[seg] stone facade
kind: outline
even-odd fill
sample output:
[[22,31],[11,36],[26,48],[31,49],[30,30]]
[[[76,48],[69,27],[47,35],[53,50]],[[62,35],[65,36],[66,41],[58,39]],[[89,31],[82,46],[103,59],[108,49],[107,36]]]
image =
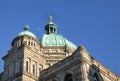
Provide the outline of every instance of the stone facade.
[[89,55],[89,54],[83,46],[78,47],[77,49],[72,55],[56,64],[47,69],[42,71],[41,74],[39,81],[120,81],[120,77],[115,74],[112,72],[107,68],[95,59]]
[[22,37],[17,37],[13,40],[12,45],[12,47],[3,58],[4,62],[4,67],[5,67],[3,75],[3,81],[30,81],[28,80],[33,81],[38,81],[41,71],[53,65],[67,57],[70,56],[75,49],[73,49],[67,46],[66,44],[66,46],[48,47],[49,46],[45,47],[41,46],[41,45],[38,40],[37,41],[34,37],[26,36],[20,36]]
[[[46,27],[45,30],[47,35],[45,35],[46,39],[42,38],[46,41],[47,39],[47,43],[38,40],[33,33],[29,32],[29,30],[28,26],[23,29],[25,30],[18,35],[20,36],[15,37],[12,42],[11,44],[12,46],[11,48],[3,58],[4,62],[4,70],[0,75],[0,81],[120,81],[120,77],[115,74],[91,56],[90,55],[83,46],[81,46],[76,49],[74,44],[73,44],[64,38],[60,35],[57,35],[56,31],[57,29],[56,25],[52,22],[52,20],[51,18],[49,24],[44,27]],[[53,45],[54,46],[49,46],[48,43],[52,43],[49,45]],[[42,42],[45,44],[45,47],[43,44],[42,46]],[[52,37],[54,38],[50,38],[50,37]]]

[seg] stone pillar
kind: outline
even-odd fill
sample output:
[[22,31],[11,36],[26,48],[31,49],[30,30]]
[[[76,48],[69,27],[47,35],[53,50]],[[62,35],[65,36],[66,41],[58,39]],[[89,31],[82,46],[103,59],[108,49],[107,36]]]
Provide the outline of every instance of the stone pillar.
[[80,80],[83,81],[89,81],[88,78],[87,67],[85,62],[81,62],[80,67]]

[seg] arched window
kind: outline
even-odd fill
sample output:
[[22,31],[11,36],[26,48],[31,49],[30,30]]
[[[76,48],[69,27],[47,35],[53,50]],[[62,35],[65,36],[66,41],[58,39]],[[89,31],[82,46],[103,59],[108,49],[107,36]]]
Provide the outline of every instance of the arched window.
[[54,28],[50,27],[50,33],[53,33],[53,29]]
[[[28,71],[28,74],[31,70],[30,71],[31,63],[31,59],[30,58],[26,58],[26,69],[25,67],[27,73]],[[23,69],[23,68],[22,67],[22,69]]]
[[72,74],[66,74],[65,79],[64,81],[73,81]]
[[32,63],[32,74],[36,76],[37,72],[36,74],[37,70],[36,63],[35,61],[33,62]]

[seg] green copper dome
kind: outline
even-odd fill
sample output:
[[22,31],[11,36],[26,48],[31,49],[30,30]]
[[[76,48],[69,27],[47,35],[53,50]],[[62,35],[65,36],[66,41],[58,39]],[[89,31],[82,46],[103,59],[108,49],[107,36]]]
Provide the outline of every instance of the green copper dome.
[[77,48],[73,43],[69,41],[61,35],[57,34],[44,34],[41,40],[41,44],[44,46],[63,46],[67,45],[72,48]]
[[27,24],[24,28],[24,31],[20,32],[17,36],[31,36],[35,38],[37,37],[31,32],[30,33],[29,26]]
[[52,18],[50,15],[50,22],[45,26],[45,30],[46,34],[44,34],[40,40],[40,41],[43,47],[44,46],[63,46],[67,45],[72,48],[77,48],[77,46],[73,44],[73,43],[69,41],[64,37],[61,35],[57,34],[57,25],[52,22]]

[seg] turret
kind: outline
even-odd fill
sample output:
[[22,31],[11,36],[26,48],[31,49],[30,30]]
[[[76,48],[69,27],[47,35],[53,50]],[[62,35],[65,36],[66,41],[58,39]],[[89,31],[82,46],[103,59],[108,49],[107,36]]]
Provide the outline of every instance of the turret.
[[27,25],[25,25],[24,30],[18,34],[15,38],[14,40],[13,38],[12,44],[12,48],[21,47],[19,46],[25,45],[39,49],[40,45],[40,44],[36,36],[31,32],[30,31],[30,27]]

